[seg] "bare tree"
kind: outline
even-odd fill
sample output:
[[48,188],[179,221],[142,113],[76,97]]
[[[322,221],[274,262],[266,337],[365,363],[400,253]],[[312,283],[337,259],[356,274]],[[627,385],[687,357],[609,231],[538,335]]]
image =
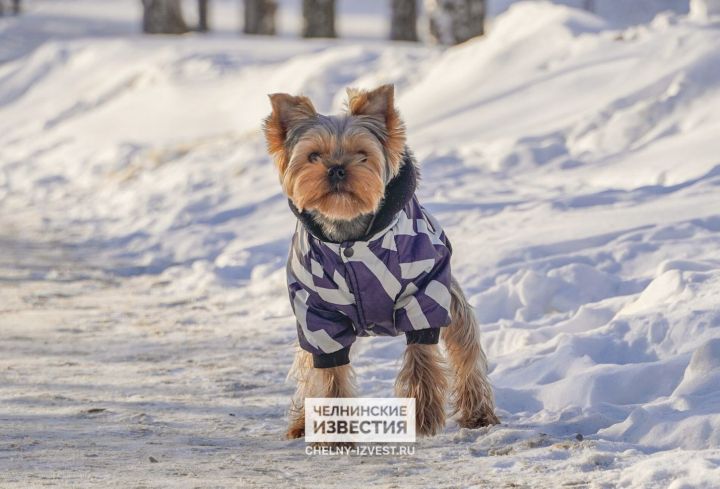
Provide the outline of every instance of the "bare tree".
[[583,8],[586,10],[591,12],[595,12],[595,0],[583,0]]
[[486,0],[427,0],[427,10],[431,35],[440,43],[450,45],[462,43],[474,37],[483,35],[486,10]]
[[303,0],[302,8],[303,16],[303,37],[309,38],[314,37],[336,37],[335,24],[335,0]]
[[720,0],[691,0],[690,5],[690,13],[693,18],[702,21],[715,22],[720,20]]
[[391,5],[391,32],[390,37],[393,40],[408,41],[418,41],[416,23],[417,25],[417,0],[392,0]]
[[182,6],[180,0],[142,0],[143,8],[143,32],[150,34],[182,34],[188,32],[188,28],[182,13]]
[[245,0],[244,5],[244,33],[249,34],[270,35],[274,35],[276,31],[275,16],[277,9],[277,2],[274,0]]
[[[20,0],[12,0],[12,14],[17,15],[19,15],[21,11],[21,4]],[[4,0],[0,0],[0,16],[3,16],[5,12],[6,5]]]
[[209,29],[208,13],[209,7],[209,0],[198,0],[198,31],[203,32],[207,32]]

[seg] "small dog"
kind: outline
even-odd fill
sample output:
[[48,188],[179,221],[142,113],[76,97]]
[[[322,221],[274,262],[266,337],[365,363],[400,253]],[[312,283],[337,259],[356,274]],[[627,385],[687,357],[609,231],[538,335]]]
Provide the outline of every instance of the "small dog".
[[404,123],[394,105],[394,87],[387,84],[371,91],[348,89],[347,113],[335,116],[319,115],[307,97],[284,94],[270,94],[272,112],[263,123],[269,152],[277,166],[283,191],[298,221],[287,268],[290,299],[295,314],[300,345],[290,374],[299,382],[290,412],[288,438],[304,437],[304,398],[309,397],[354,397],[354,373],[349,362],[349,348],[358,336],[406,334],[407,345],[395,386],[396,396],[416,398],[416,428],[419,435],[434,435],[443,429],[446,417],[444,406],[449,383],[443,355],[437,343],[442,337],[453,376],[452,389],[453,413],[459,413],[459,426],[473,428],[500,423],[494,411],[493,393],[486,374],[487,364],[474,314],[450,271],[451,245],[437,221],[418,203],[415,193],[418,175],[415,162],[406,144]]

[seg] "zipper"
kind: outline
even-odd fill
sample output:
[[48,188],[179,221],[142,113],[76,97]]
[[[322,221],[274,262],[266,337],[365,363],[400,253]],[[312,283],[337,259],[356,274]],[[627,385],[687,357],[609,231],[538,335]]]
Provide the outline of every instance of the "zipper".
[[[343,259],[343,264],[348,272],[347,276],[350,282],[351,292],[355,298],[356,306],[358,317],[359,325],[363,331],[367,331],[367,326],[365,318],[363,304],[360,295],[360,289],[355,271],[351,261]],[[344,242],[341,246],[342,248],[340,252],[343,257],[345,257],[344,253],[345,249],[352,248],[353,243],[349,242]],[[359,327],[358,329],[353,322],[353,327],[357,335]]]

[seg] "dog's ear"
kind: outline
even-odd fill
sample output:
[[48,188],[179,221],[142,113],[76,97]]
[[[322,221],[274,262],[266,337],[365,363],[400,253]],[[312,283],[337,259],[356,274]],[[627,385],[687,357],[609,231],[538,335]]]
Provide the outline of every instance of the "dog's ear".
[[272,113],[264,120],[263,129],[266,139],[269,153],[273,156],[281,174],[285,171],[289,159],[285,146],[285,141],[289,130],[300,121],[316,116],[317,112],[308,98],[303,96],[294,96],[282,93],[276,93],[269,96],[272,107]]
[[393,173],[396,174],[399,170],[405,147],[406,137],[404,124],[394,104],[394,85],[387,84],[370,91],[361,90],[353,88],[347,88],[348,100],[348,110],[351,115],[358,116],[372,116],[384,120],[387,132],[387,137],[384,144]]

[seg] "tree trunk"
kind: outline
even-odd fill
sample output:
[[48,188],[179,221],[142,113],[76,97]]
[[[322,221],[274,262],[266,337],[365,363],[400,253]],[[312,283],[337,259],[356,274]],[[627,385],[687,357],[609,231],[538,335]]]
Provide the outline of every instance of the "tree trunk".
[[198,0],[198,31],[203,32],[209,31],[208,11],[209,5],[209,0]]
[[13,0],[12,4],[13,6],[13,14],[15,15],[19,15],[21,11],[21,0]]
[[182,8],[180,0],[142,0],[143,6],[143,32],[149,34],[182,34],[188,32],[188,27],[184,20],[182,12]]
[[417,4],[416,0],[392,0],[391,8],[392,8],[391,32],[390,37],[392,40],[407,41],[418,41],[416,25],[417,21]]
[[428,0],[428,13],[430,32],[437,42],[448,45],[460,44],[474,37],[483,35],[486,10],[486,0]]
[[309,38],[314,37],[336,37],[335,26],[335,0],[303,0],[302,8],[303,14],[303,37]]
[[595,0],[584,0],[583,3],[583,8],[588,11],[593,12],[595,12]]
[[249,34],[268,35],[272,35],[276,34],[275,17],[278,3],[274,0],[245,0],[244,5],[244,33]]
[[690,13],[693,18],[702,21],[708,21],[712,22],[720,20],[720,0],[691,0],[690,5]]

